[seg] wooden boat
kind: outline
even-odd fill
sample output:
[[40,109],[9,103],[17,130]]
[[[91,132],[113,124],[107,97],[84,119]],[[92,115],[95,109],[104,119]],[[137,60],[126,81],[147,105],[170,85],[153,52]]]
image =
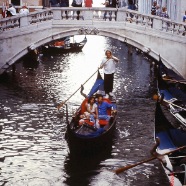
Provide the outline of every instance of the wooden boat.
[[171,120],[173,124],[174,125],[179,126],[185,129],[186,129],[186,81],[172,70],[167,68],[160,60],[158,66],[158,72],[157,83],[158,95],[163,98],[165,109],[166,114],[170,113],[169,120]]
[[[116,113],[112,115],[110,110],[108,110],[108,114],[111,115],[110,120],[106,122],[106,120],[99,120],[100,128],[95,128],[94,126],[90,125],[90,121],[85,121],[85,123],[81,125],[79,125],[79,121],[80,115],[84,113],[85,109],[85,104],[86,104],[89,97],[93,95],[100,94],[104,95],[103,84],[104,82],[98,70],[98,73],[97,78],[88,95],[84,100],[81,105],[78,109],[75,114],[67,124],[66,140],[67,140],[69,148],[71,154],[75,154],[92,155],[99,152],[106,150],[112,143],[112,138],[114,135],[115,128],[117,115]],[[112,103],[116,108],[116,101],[114,97],[111,97],[107,98],[102,99],[108,103]]]
[[[155,114],[155,138],[159,138],[160,140],[160,144],[157,149],[157,153],[159,154],[163,154],[170,151],[186,145],[186,131],[184,131],[180,129],[174,128],[171,124],[167,119],[162,111],[161,107],[159,102],[157,102]],[[185,149],[177,151],[168,155],[164,156],[161,163],[164,170],[167,176],[171,186],[181,186],[186,185],[186,151]]]
[[62,53],[71,52],[77,52],[81,51],[83,47],[84,47],[87,42],[87,39],[85,35],[85,38],[80,42],[70,42],[70,37],[69,37],[59,40],[54,41],[43,47],[43,51],[44,53],[47,52],[58,52]]

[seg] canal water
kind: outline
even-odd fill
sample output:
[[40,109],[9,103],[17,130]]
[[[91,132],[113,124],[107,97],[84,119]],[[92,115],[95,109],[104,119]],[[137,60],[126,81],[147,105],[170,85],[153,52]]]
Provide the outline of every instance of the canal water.
[[[134,164],[150,157],[150,151],[154,143],[154,121],[155,101],[151,99],[155,90],[154,83],[154,75],[151,65],[151,61],[144,54],[137,52],[134,48],[132,55],[128,54],[128,44],[109,38],[100,36],[87,36],[88,41],[82,51],[77,53],[57,54],[50,56],[43,56],[40,62],[36,64],[20,61],[15,64],[16,69],[14,73],[10,68],[6,75],[0,79],[0,125],[4,127],[0,133],[0,185],[7,186],[113,186],[153,186],[157,185],[164,186],[169,185],[160,163],[156,160],[143,164],[117,175],[113,171],[127,165]],[[120,59],[114,81],[114,92],[117,97],[118,115],[116,134],[111,149],[98,155],[91,157],[72,157],[69,155],[68,146],[64,138],[66,129],[66,124],[62,109],[58,112],[56,108],[57,104],[69,98],[98,68],[104,55],[105,49],[111,49],[114,55]],[[68,100],[69,111],[72,115],[83,99],[78,90],[78,92]],[[84,93],[88,92],[96,78],[95,74],[84,86]],[[85,36],[75,36],[77,42],[82,40]]]

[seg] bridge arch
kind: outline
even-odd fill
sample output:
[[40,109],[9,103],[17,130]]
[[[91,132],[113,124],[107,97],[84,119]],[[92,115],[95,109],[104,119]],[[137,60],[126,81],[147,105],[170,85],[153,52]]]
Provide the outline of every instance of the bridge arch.
[[[15,16],[11,18],[0,21],[0,57],[0,74],[30,50],[32,50],[53,40],[59,39],[63,37],[82,34],[85,35],[97,35],[110,37],[129,44],[139,49],[156,60],[158,60],[160,55],[162,60],[168,67],[173,69],[186,78],[186,25],[182,23],[178,23],[156,16],[141,14],[138,12],[125,9],[91,8],[92,9],[84,8],[81,9],[81,20],[74,19],[74,16],[76,16],[77,8],[53,8],[34,13],[27,16]],[[113,13],[103,20],[104,11],[110,11]],[[66,12],[72,12],[75,14],[70,14],[66,15]]]
[[8,64],[8,66],[9,66],[13,64],[18,60],[25,55],[31,50],[33,50],[50,42],[54,40],[60,39],[64,37],[72,36],[77,35],[91,35],[109,37],[115,39],[130,45],[144,52],[150,54],[148,55],[154,58],[155,55],[155,59],[158,58],[158,53],[152,51],[148,48],[146,48],[143,44],[138,42],[133,39],[126,36],[127,35],[122,35],[117,33],[113,31],[108,31],[103,29],[99,29],[93,28],[92,29],[88,28],[77,27],[76,29],[72,28],[67,29],[69,30],[64,30],[57,33],[52,33],[52,34],[42,38],[42,37],[37,41],[31,44],[29,43],[22,48],[19,52],[14,55],[10,56],[9,60],[9,64],[6,63],[3,68],[6,69]]

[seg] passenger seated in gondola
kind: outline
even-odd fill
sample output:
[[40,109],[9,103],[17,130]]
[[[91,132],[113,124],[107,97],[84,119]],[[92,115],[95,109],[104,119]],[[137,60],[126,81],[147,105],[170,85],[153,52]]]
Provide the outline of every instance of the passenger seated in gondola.
[[65,45],[64,41],[57,41],[53,44],[56,46],[64,46]]
[[93,126],[95,124],[95,120],[94,116],[87,112],[85,112],[81,115],[80,116],[79,125],[85,124],[86,123]]
[[86,105],[87,112],[91,114],[89,115],[93,115],[96,120],[98,116],[97,104],[95,102],[95,97],[91,96],[88,100],[87,104]]
[[112,115],[113,114],[117,112],[116,110],[116,106],[113,104],[109,103],[109,102],[108,98],[106,102],[106,99],[104,102],[103,97],[103,95],[98,95],[98,99],[97,104],[98,114],[99,124],[102,125],[106,125],[110,119],[110,118]]
[[86,104],[85,102],[85,106],[86,110],[85,108],[86,111],[81,115],[80,116],[81,119],[80,119],[79,123],[80,125],[84,123],[85,122],[87,121],[84,121],[88,119],[91,123],[88,124],[93,125],[97,128],[99,128],[98,122],[97,121],[98,115],[97,104],[95,102],[95,97],[91,96],[88,100]]

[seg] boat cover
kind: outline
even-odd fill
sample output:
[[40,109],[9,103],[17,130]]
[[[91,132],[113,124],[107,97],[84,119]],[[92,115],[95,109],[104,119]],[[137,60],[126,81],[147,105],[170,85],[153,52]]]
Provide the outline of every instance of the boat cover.
[[103,89],[103,85],[104,81],[103,79],[97,79],[93,86],[88,95],[88,97],[90,97],[96,92],[99,90],[102,90]]
[[90,134],[84,135],[76,133],[77,136],[83,138],[93,138],[98,136],[102,134],[105,130],[104,128],[99,128],[98,130]]
[[178,147],[186,145],[186,132],[184,130],[178,129],[170,129],[170,133],[172,140],[177,147],[178,145]]
[[169,149],[175,149],[176,147],[173,143],[170,137],[170,136],[167,131],[163,131],[158,133],[157,132],[156,137],[158,137],[160,140],[160,145],[158,146],[160,150]]
[[174,149],[174,148],[186,145],[186,132],[182,130],[178,129],[171,129],[168,131],[163,131],[156,134],[156,137],[160,138],[160,143],[159,148],[160,150],[169,149]]

